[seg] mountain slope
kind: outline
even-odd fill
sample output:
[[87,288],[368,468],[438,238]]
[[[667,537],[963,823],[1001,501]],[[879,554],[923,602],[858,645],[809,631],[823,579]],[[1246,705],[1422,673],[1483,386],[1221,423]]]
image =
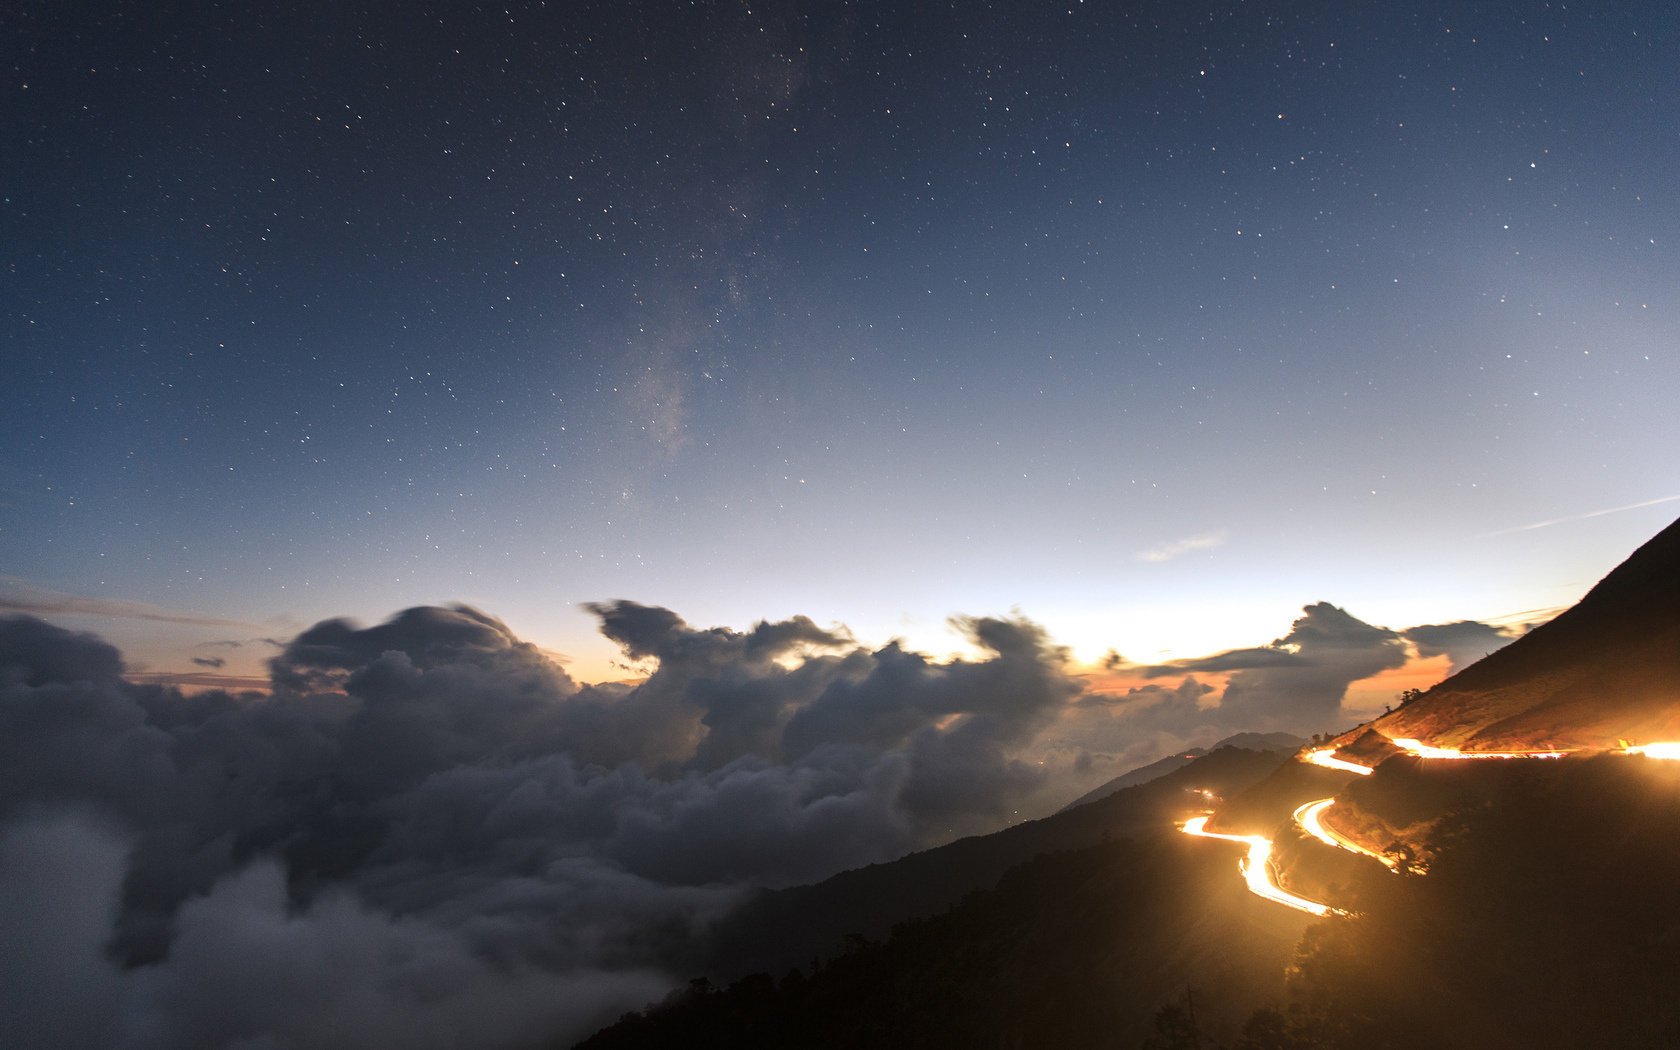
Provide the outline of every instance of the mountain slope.
[[1582,748],[1613,747],[1620,736],[1636,743],[1680,739],[1680,521],[1676,521],[1636,551],[1568,611],[1429,690],[1423,696],[1376,720],[1373,727],[1391,738],[1418,738],[1440,746],[1482,749],[1537,747]]
[[1164,830],[1037,858],[1013,868],[994,888],[973,894],[944,914],[900,924],[885,942],[853,941],[844,954],[778,979],[760,974],[721,990],[699,981],[662,1004],[624,1018],[581,1044],[579,1050],[850,1048],[855,1047],[971,1050],[1037,1047],[1132,1047],[1148,1035],[1156,1010],[1194,990],[1198,1023],[1227,1040],[1250,1011],[1283,995],[1285,965],[1309,919],[1258,900],[1236,878],[1235,850]]
[[1121,790],[1104,799],[988,835],[967,838],[890,862],[844,872],[818,884],[760,893],[714,930],[706,957],[694,961],[693,969],[723,980],[758,970],[777,973],[833,952],[848,936],[883,937],[896,923],[946,910],[971,892],[991,887],[1007,870],[1037,855],[1086,847],[1116,838],[1158,829],[1194,812],[1204,801],[1193,789],[1206,789],[1220,795],[1234,795],[1263,780],[1289,759],[1285,753],[1222,748],[1149,783]]
[[1197,747],[1164,758],[1115,777],[1064,806],[1059,812],[1063,812],[1103,799],[1124,788],[1140,785],[1175,771],[1197,758],[1225,747],[1231,747],[1257,751],[1295,751],[1307,742],[1293,735],[1279,732],[1265,733],[1244,732],[1224,739],[1205,749]]

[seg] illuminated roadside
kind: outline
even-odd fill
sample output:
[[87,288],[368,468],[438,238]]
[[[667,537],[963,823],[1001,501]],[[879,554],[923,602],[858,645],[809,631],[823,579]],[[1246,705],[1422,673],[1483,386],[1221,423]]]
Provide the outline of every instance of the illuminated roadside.
[[[1239,868],[1250,891],[1265,899],[1315,916],[1351,914],[1343,909],[1292,894],[1277,884],[1270,862],[1273,842],[1263,836],[1222,834],[1204,830],[1211,814],[1187,820],[1180,829],[1188,835],[1244,843],[1249,849]],[[1334,797],[1310,801],[1296,808],[1293,815],[1295,823],[1310,836],[1330,846],[1376,860],[1393,871],[1400,872],[1403,859],[1366,848],[1329,828],[1323,821],[1324,813],[1335,803]],[[1581,749],[1466,751],[1429,745],[1412,738],[1397,738],[1390,740],[1398,749],[1422,759],[1467,760],[1556,759],[1579,753]],[[1595,752],[1644,757],[1659,760],[1680,760],[1680,741],[1633,745],[1621,740],[1616,748]],[[1337,758],[1335,748],[1323,748],[1305,752],[1300,758],[1311,764],[1364,776],[1372,774],[1373,768]],[[1422,874],[1422,868],[1408,868],[1413,874]]]
[[1538,750],[1464,751],[1459,749],[1436,747],[1411,738],[1394,738],[1390,741],[1398,748],[1419,758],[1457,760],[1558,759],[1576,752],[1573,750]]
[[1366,776],[1370,775],[1374,772],[1373,768],[1337,758],[1335,748],[1324,748],[1307,752],[1302,758],[1310,764]]

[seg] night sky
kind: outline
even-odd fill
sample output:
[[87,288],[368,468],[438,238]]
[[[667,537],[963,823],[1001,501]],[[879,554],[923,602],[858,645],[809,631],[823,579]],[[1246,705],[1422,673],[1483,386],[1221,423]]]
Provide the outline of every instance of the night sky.
[[1478,658],[1574,600],[1680,511],[1680,16],[1672,3],[900,4],[23,3],[0,4],[0,996],[0,1043],[20,1050],[560,1046],[685,984],[706,936],[758,888],[798,885],[1048,813],[1131,768],[1244,731],[1338,732]]
[[1574,600],[1680,507],[1677,196],[1680,29],[1672,5],[1453,4],[615,4],[11,4],[0,16],[0,275],[6,410],[0,417],[0,564],[8,604],[119,640],[134,669],[259,673],[258,652],[206,650],[214,640],[291,635],[328,615],[375,622],[408,605],[461,600],[493,613],[592,682],[621,673],[585,602],[629,598],[734,629],[796,614],[940,653],[962,645],[947,616],[1023,614],[1083,658],[1180,659],[1281,637],[1304,604],[1327,600],[1372,623],[1518,622]]

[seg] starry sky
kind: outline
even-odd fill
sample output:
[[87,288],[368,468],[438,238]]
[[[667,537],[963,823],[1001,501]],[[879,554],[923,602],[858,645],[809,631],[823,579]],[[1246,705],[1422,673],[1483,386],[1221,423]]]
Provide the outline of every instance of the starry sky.
[[962,646],[947,617],[1020,613],[1085,659],[1177,660],[1281,637],[1306,603],[1329,601],[1370,623],[1519,622],[1569,603],[1680,510],[1679,298],[1680,17],[1669,3],[954,3],[52,4],[26,1],[0,11],[0,230],[0,581],[7,605],[101,632],[143,669],[257,674],[252,648],[208,656],[216,640],[288,636],[329,615],[374,622],[416,603],[471,602],[595,681],[623,672],[584,603],[626,598],[668,607],[700,626],[806,615],[877,645],[895,636],[935,654]]

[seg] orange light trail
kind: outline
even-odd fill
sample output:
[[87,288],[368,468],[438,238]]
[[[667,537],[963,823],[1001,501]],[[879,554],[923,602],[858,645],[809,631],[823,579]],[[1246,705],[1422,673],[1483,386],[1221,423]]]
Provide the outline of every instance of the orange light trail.
[[1255,835],[1233,835],[1209,832],[1204,829],[1210,817],[1206,815],[1188,820],[1180,830],[1189,835],[1244,843],[1249,848],[1246,856],[1239,866],[1249,890],[1264,899],[1319,917],[1331,914],[1343,915],[1348,913],[1340,909],[1290,893],[1276,883],[1271,867],[1270,858],[1273,845],[1270,839]]
[[1618,754],[1634,755],[1661,760],[1680,760],[1680,742],[1662,742],[1643,745],[1630,745],[1616,749]]
[[1337,758],[1335,748],[1325,748],[1309,751],[1303,756],[1304,760],[1312,764],[1327,768],[1335,769],[1363,776],[1369,776],[1375,771],[1370,767]]
[[1427,745],[1413,738],[1395,738],[1390,741],[1397,747],[1420,758],[1458,760],[1523,759],[1560,759],[1573,752],[1566,750],[1464,751],[1456,748],[1445,748]]
[[1324,813],[1336,801],[1333,797],[1305,803],[1294,811],[1294,818],[1298,826],[1318,840],[1331,846],[1374,859],[1393,870],[1398,871],[1399,861],[1393,856],[1371,850],[1339,834],[1324,824],[1322,818]]

